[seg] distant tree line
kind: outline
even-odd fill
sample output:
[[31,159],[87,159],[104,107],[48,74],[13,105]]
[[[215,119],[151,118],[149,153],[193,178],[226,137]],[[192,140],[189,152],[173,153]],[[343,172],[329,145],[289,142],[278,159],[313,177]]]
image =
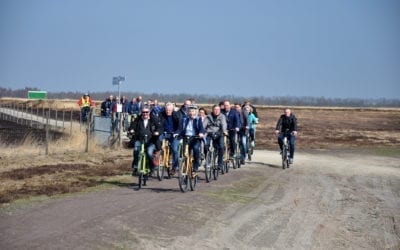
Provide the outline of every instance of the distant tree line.
[[[126,96],[128,100],[141,95],[144,101],[151,99],[156,99],[161,102],[170,101],[178,103],[183,103],[185,99],[190,98],[194,99],[198,103],[207,103],[214,104],[226,99],[234,103],[236,102],[241,103],[246,99],[255,105],[290,106],[311,106],[334,107],[400,107],[400,99],[388,99],[384,98],[374,99],[346,98],[333,98],[304,96],[300,97],[294,96],[285,96],[273,97],[261,96],[245,97],[230,95],[195,94],[182,93],[178,94],[149,93],[133,92],[124,92],[120,94]],[[27,98],[28,91],[37,91],[40,89],[28,87],[22,89],[18,89],[14,90],[7,88],[0,87],[0,97],[10,97]],[[85,93],[78,92],[48,92],[47,97],[50,99],[77,99]],[[88,94],[95,100],[104,100],[110,95],[116,95],[116,93],[112,91],[106,92],[92,92]]]

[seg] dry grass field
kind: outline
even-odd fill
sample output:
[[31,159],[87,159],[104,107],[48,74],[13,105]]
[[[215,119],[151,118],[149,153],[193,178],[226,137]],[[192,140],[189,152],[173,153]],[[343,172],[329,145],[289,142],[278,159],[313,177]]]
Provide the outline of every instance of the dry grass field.
[[[130,149],[108,149],[92,145],[89,153],[84,153],[85,135],[82,131],[74,131],[72,136],[54,136],[58,139],[51,143],[49,156],[44,155],[43,144],[43,131],[28,128],[24,126],[2,121],[0,175],[0,203],[7,203],[22,198],[41,195],[52,195],[80,191],[88,187],[106,183],[113,176],[129,173],[132,154]],[[356,151],[384,155],[400,155],[400,109],[335,108],[301,107],[292,107],[293,113],[297,116],[299,125],[299,134],[297,140],[297,151],[324,150]],[[258,106],[257,110],[260,122],[257,127],[256,138],[256,149],[278,150],[276,139],[273,133],[276,122],[282,112],[283,107]],[[59,109],[70,109],[76,114],[79,110],[74,100],[50,100],[41,102],[21,101],[25,105],[43,105]],[[2,103],[9,103],[13,100],[2,99]],[[209,109],[209,105],[204,106]]]

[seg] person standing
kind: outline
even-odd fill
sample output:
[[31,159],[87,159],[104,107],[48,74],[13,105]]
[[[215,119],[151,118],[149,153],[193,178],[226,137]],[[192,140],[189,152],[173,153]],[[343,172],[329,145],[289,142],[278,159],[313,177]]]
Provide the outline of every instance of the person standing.
[[77,102],[81,110],[81,121],[82,123],[86,123],[88,119],[88,117],[91,111],[91,108],[95,106],[95,104],[88,93],[85,93]]

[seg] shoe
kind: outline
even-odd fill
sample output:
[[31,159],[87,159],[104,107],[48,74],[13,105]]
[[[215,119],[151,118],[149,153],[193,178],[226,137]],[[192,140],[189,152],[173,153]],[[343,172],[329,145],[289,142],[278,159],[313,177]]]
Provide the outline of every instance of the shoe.
[[293,164],[293,158],[289,158],[289,164]]
[[172,176],[176,174],[176,170],[174,168],[170,170],[172,171],[170,173]]
[[241,160],[240,163],[241,165],[245,165],[245,160]]
[[255,142],[253,141],[251,141],[251,146],[254,147],[255,147]]
[[280,151],[280,155],[282,155],[283,151],[281,149]]

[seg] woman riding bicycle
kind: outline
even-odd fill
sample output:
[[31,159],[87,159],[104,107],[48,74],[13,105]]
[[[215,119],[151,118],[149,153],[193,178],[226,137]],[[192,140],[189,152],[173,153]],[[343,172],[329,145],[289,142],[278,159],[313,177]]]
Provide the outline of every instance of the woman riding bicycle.
[[147,135],[147,141],[145,145],[147,156],[149,157],[150,167],[152,171],[156,169],[153,163],[154,159],[154,154],[153,154],[156,149],[156,145],[160,145],[159,144],[158,138],[163,130],[162,125],[154,118],[150,118],[150,107],[144,106],[141,111],[141,116],[133,121],[129,127],[129,131],[133,134],[134,146],[134,150],[133,154],[134,158],[132,164],[133,173],[132,174],[136,173],[138,163],[139,153],[144,139]]
[[289,162],[291,164],[293,164],[293,161],[295,149],[295,141],[297,134],[297,119],[294,114],[292,114],[290,109],[289,108],[285,108],[284,113],[280,117],[277,123],[275,133],[278,137],[278,141],[280,149],[281,153],[282,152],[283,146],[283,138],[286,136],[288,139],[290,145]]

